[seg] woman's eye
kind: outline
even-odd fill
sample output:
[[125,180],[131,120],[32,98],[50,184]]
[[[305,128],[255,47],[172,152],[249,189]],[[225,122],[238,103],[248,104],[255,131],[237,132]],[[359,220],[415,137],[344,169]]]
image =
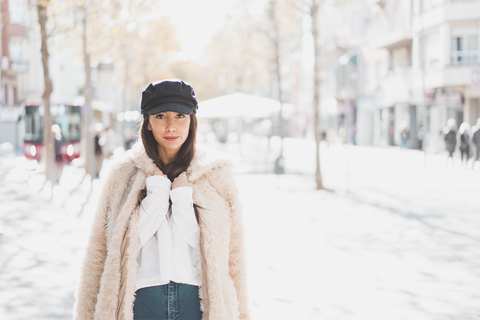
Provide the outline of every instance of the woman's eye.
[[178,114],[177,117],[182,118],[186,117],[185,116],[184,114]]
[[162,114],[157,114],[156,117],[158,119],[163,119],[164,117],[164,115]]

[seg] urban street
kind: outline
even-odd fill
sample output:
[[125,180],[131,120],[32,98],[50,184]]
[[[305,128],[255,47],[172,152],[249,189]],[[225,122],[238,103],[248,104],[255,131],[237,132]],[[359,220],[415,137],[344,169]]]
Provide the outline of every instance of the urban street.
[[[230,1],[104,0],[100,1],[28,0],[1,0],[0,13],[0,320],[63,320],[91,318],[135,320],[165,319],[208,320],[480,320],[480,0],[298,0]],[[134,147],[135,165],[113,166]],[[231,208],[241,208],[245,241],[239,241],[237,211]],[[235,179],[221,167],[226,163],[215,156],[231,159]],[[93,250],[86,250],[91,229],[104,236],[93,236]],[[86,256],[95,271],[80,272]],[[144,174],[166,174],[149,180],[147,189]],[[139,208],[139,221],[129,218]]]
[[[248,260],[248,281],[252,319],[336,319],[355,320],[366,319],[413,320],[480,319],[480,254],[480,163],[473,169],[462,166],[459,159],[445,165],[446,155],[425,155],[420,151],[321,143],[322,176],[326,190],[315,190],[314,173],[314,143],[309,140],[285,139],[285,175],[259,173],[257,162],[243,161],[239,155],[236,169],[236,179],[242,200]],[[106,160],[99,179],[91,181],[82,168],[74,163],[64,169],[60,183],[51,188],[36,164],[5,149],[0,156],[0,247],[1,251],[0,298],[0,319],[72,319],[74,290],[79,274],[89,228],[104,177],[111,161]],[[272,142],[273,150],[279,146]]]

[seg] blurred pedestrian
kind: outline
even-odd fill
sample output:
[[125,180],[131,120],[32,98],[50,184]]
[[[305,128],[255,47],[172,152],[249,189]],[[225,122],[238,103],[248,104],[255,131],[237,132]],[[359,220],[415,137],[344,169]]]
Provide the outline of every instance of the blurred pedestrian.
[[136,142],[138,141],[136,136],[134,130],[130,129],[126,135],[125,142],[125,146],[127,150],[131,149]]
[[465,157],[465,165],[469,164],[468,163],[468,160],[470,156],[470,126],[467,122],[463,122],[460,127],[459,130],[459,137],[460,145],[459,147],[461,155],[461,161],[463,165],[463,160]]
[[350,131],[350,142],[354,145],[356,145],[356,125],[353,123],[352,123]]
[[472,129],[473,134],[472,135],[472,141],[475,148],[476,149],[474,159],[472,164],[472,168],[473,170],[476,161],[480,159],[480,117],[477,121],[476,126],[475,125]]
[[96,132],[94,139],[95,157],[95,168],[96,176],[94,177],[98,178],[102,167],[103,159],[103,152],[102,147],[104,140],[101,136],[101,133],[103,129],[103,125],[101,123],[97,123],[95,126]]
[[424,129],[422,125],[419,126],[417,137],[418,139],[418,148],[419,150],[423,150],[423,142],[425,134]]
[[109,157],[113,155],[115,149],[118,145],[117,140],[117,136],[114,130],[110,127],[106,127],[102,133],[102,141],[103,139],[104,143],[102,146],[102,151],[104,159]]
[[285,173],[284,166],[284,160],[283,156],[280,156],[276,158],[274,168],[274,173],[277,174],[283,174]]
[[247,298],[245,253],[242,211],[230,161],[214,156],[196,144],[197,121],[196,112],[198,106],[194,90],[188,83],[178,80],[166,80],[151,84],[142,92],[141,107],[143,121],[141,128],[141,139],[116,163],[112,165],[100,198],[98,208],[94,218],[76,297],[74,319],[113,319],[134,320],[157,319],[201,320],[250,319]]
[[409,145],[410,141],[410,134],[407,124],[406,126],[406,122],[403,121],[401,127],[400,137],[401,141],[401,149],[407,149]]
[[324,130],[322,130],[321,135],[321,140],[327,142],[328,142],[327,137],[327,132]]
[[447,126],[445,127],[443,132],[446,145],[446,149],[448,153],[447,162],[445,163],[448,163],[448,159],[451,158],[452,160],[452,166],[454,163],[453,154],[455,150],[457,142],[456,123],[455,119],[450,118],[447,122]]
[[51,128],[54,138],[55,163],[55,184],[59,185],[58,184],[62,174],[64,163],[63,164],[62,147],[62,143],[63,137],[61,133],[61,129],[59,125],[58,124],[54,124]]
[[324,141],[326,144],[328,149],[329,147],[329,138],[328,134],[326,130],[323,130],[321,133],[321,141]]

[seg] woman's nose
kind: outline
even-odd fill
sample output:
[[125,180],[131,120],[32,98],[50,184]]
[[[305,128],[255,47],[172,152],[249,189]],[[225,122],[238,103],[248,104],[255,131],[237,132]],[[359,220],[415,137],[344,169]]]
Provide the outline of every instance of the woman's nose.
[[174,119],[167,119],[167,125],[166,130],[169,131],[173,131],[175,130]]

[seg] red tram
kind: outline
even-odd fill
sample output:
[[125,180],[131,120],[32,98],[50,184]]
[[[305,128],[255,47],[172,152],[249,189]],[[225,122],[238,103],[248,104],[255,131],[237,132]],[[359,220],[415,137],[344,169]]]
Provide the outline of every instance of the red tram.
[[[52,126],[56,124],[57,134],[54,134],[56,154],[57,160],[61,160],[69,163],[74,159],[80,157],[81,123],[81,107],[73,105],[63,104],[51,104],[50,109],[52,120]],[[25,131],[23,151],[26,158],[40,161],[44,152],[43,135],[44,121],[43,123],[44,109],[43,105],[27,104],[24,113]]]

